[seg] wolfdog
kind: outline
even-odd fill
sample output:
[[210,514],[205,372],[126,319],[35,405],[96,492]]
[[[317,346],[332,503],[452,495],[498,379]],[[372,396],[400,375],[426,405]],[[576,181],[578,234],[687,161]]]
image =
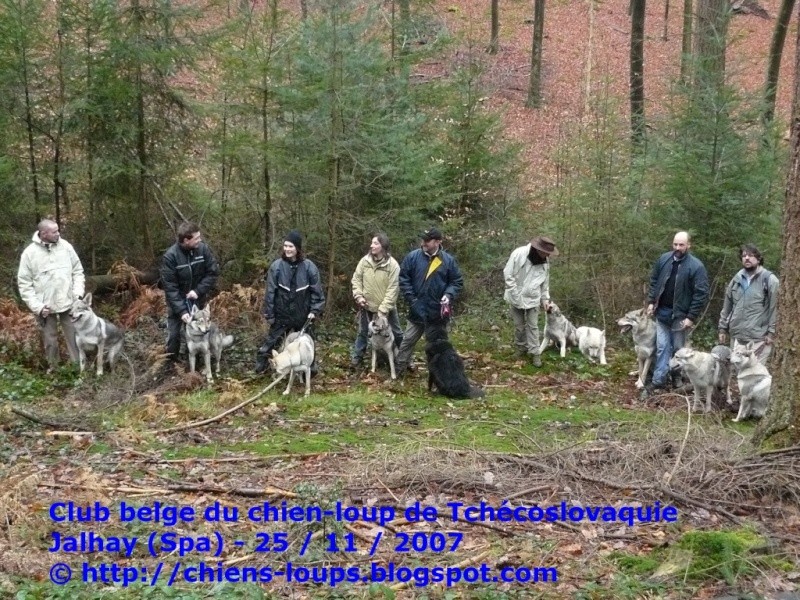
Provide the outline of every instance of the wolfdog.
[[715,387],[722,387],[722,382],[718,382],[717,376],[721,374],[717,357],[713,354],[699,351],[686,347],[678,350],[670,361],[670,369],[682,368],[694,388],[694,399],[691,411],[698,411],[702,405],[701,398],[701,389],[706,392],[705,413],[710,412],[712,407],[712,398]]
[[283,395],[289,394],[296,372],[303,373],[305,381],[305,396],[310,396],[311,372],[311,367],[314,361],[315,353],[315,344],[313,339],[309,334],[300,333],[285,345],[284,349],[280,352],[273,350],[270,362],[278,376],[283,376],[289,372],[289,380]]
[[725,391],[726,402],[729,406],[733,403],[730,390],[731,372],[731,364],[730,359],[732,354],[729,347],[721,344],[713,347],[711,353],[715,360],[715,367],[714,380],[716,388]]
[[194,306],[191,311],[191,321],[185,326],[185,334],[189,356],[190,372],[195,372],[196,362],[196,356],[199,352],[203,355],[205,366],[205,374],[208,381],[212,381],[213,377],[211,367],[211,361],[212,353],[216,361],[216,371],[219,376],[221,356],[223,349],[231,346],[234,340],[232,335],[223,335],[216,324],[211,321],[210,308],[207,306],[201,310]]
[[647,316],[645,309],[638,309],[627,313],[616,322],[622,333],[631,331],[634,344],[634,348],[637,358],[637,366],[638,378],[635,385],[637,389],[644,388],[650,367],[654,363],[656,352],[656,327],[653,319]]
[[97,348],[96,373],[99,376],[103,375],[103,366],[106,361],[112,369],[118,355],[122,349],[124,341],[124,331],[112,323],[96,315],[91,307],[92,301],[92,293],[87,293],[83,298],[79,298],[74,301],[70,309],[70,317],[76,331],[76,342],[79,352],[79,362],[80,372],[84,372],[86,361],[86,351]]
[[580,326],[574,331],[578,342],[578,347],[582,354],[594,362],[599,361],[602,366],[607,364],[604,351],[606,343],[605,338],[605,331],[592,327]]
[[431,326],[425,330],[426,346],[425,350],[428,370],[428,391],[433,392],[435,388],[442,395],[452,398],[480,398],[485,396],[484,391],[476,386],[471,385],[465,374],[463,361],[449,341],[445,327]]
[[546,311],[546,322],[543,339],[539,351],[541,355],[551,342],[557,343],[560,347],[560,355],[562,358],[566,356],[566,350],[567,346],[577,346],[578,342],[575,328],[572,324],[561,312],[559,308],[555,303],[551,302]]
[[771,388],[771,376],[765,366],[761,365],[754,351],[754,344],[751,342],[746,345],[736,343],[730,359],[737,371],[737,378],[740,394],[740,405],[737,417],[732,420],[738,422],[750,416],[762,418],[767,409]]
[[376,312],[375,315],[368,325],[368,335],[372,353],[371,368],[372,373],[376,372],[377,359],[379,352],[385,353],[388,358],[390,369],[391,379],[396,380],[395,360],[397,349],[394,342],[395,338],[388,321],[387,317],[383,316]]

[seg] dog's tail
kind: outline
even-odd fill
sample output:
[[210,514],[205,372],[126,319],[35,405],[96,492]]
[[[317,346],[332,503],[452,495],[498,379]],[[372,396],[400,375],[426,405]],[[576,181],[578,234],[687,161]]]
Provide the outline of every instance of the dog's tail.
[[234,337],[231,335],[225,335],[222,339],[222,348],[226,348],[232,345],[234,341]]

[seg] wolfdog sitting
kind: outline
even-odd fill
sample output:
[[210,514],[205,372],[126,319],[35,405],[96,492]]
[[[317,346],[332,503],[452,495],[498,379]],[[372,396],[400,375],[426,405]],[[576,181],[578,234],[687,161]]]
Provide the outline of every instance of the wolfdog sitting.
[[391,379],[396,380],[395,359],[398,349],[394,344],[395,339],[387,318],[376,312],[375,315],[368,325],[368,335],[372,353],[371,368],[373,374],[376,370],[377,360],[379,352],[384,353],[388,358],[390,369]]
[[465,374],[463,361],[449,341],[446,329],[442,326],[428,326],[425,331],[426,341],[425,350],[429,374],[428,379],[428,390],[432,393],[435,387],[439,394],[452,398],[478,398],[486,396],[484,391],[476,386],[471,385]]
[[92,293],[87,293],[83,298],[79,298],[74,301],[70,310],[70,317],[76,331],[76,342],[79,352],[79,365],[81,374],[85,368],[87,350],[97,349],[96,368],[96,374],[99,376],[103,375],[103,366],[106,361],[112,369],[118,355],[122,349],[124,341],[124,331],[112,323],[96,315],[91,307],[92,301]]
[[732,364],[737,370],[737,378],[740,394],[740,405],[737,417],[732,420],[738,422],[751,416],[761,418],[765,413],[768,405],[771,388],[771,376],[765,366],[761,365],[754,351],[754,346],[751,342],[746,345],[736,343],[730,359]]
[[605,331],[592,327],[580,326],[575,331],[575,335],[578,341],[578,347],[582,354],[594,362],[598,361],[602,366],[607,364],[604,351],[606,343],[605,338]]
[[627,313],[616,322],[622,333],[631,331],[634,344],[634,348],[637,358],[638,378],[635,385],[638,390],[644,387],[649,373],[650,367],[654,363],[656,352],[656,328],[654,320],[647,316],[645,309],[638,309]]
[[205,374],[208,381],[212,381],[213,377],[211,367],[211,361],[212,353],[216,361],[216,371],[219,376],[221,356],[223,349],[232,345],[234,340],[232,335],[223,335],[216,324],[211,321],[210,308],[207,306],[201,310],[194,306],[191,311],[191,321],[185,326],[185,335],[189,357],[190,372],[195,372],[197,353],[202,354],[205,365]]
[[559,308],[555,303],[551,302],[546,310],[546,322],[543,339],[539,350],[541,355],[552,341],[560,345],[560,355],[562,358],[566,356],[566,350],[567,346],[577,346],[578,342],[573,324],[562,314]]
[[283,395],[289,394],[296,372],[303,373],[305,381],[305,396],[310,396],[311,372],[311,367],[314,361],[315,353],[315,344],[313,339],[308,333],[298,333],[290,342],[289,339],[281,352],[273,350],[270,364],[279,377],[289,373],[289,380]]

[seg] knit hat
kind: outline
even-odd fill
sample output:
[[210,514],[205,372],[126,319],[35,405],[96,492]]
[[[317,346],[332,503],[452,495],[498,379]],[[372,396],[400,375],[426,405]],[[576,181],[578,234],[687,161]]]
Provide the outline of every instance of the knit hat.
[[289,242],[293,244],[297,250],[297,251],[301,251],[302,247],[302,236],[298,230],[292,230],[285,236],[284,240]]

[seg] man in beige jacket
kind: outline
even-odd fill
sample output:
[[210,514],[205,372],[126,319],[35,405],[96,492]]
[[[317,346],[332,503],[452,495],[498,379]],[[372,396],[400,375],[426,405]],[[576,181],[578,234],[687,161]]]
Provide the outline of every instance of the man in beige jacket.
[[529,355],[533,364],[538,367],[542,365],[540,355],[538,322],[539,308],[547,308],[550,303],[549,288],[549,267],[548,256],[558,256],[558,251],[553,241],[546,237],[538,236],[528,244],[513,251],[504,269],[505,289],[504,300],[509,303],[511,316],[514,323],[515,331],[514,341],[518,352],[521,356]]
[[49,219],[45,219],[40,222],[32,238],[32,242],[22,253],[18,273],[18,287],[22,299],[37,318],[41,328],[46,358],[51,369],[59,364],[59,352],[57,334],[58,324],[60,321],[70,358],[74,362],[78,362],[78,351],[75,338],[75,332],[69,313],[73,301],[84,294],[85,279],[82,264],[72,245],[60,237],[59,227],[57,223]]
[[378,312],[387,318],[395,338],[395,346],[399,347],[403,337],[403,331],[400,326],[398,312],[396,306],[399,294],[399,264],[390,254],[390,244],[387,234],[378,232],[372,237],[369,252],[359,261],[351,281],[353,297],[359,311],[358,315],[359,325],[358,333],[351,352],[351,368],[356,369],[362,364],[368,341],[368,323]]

